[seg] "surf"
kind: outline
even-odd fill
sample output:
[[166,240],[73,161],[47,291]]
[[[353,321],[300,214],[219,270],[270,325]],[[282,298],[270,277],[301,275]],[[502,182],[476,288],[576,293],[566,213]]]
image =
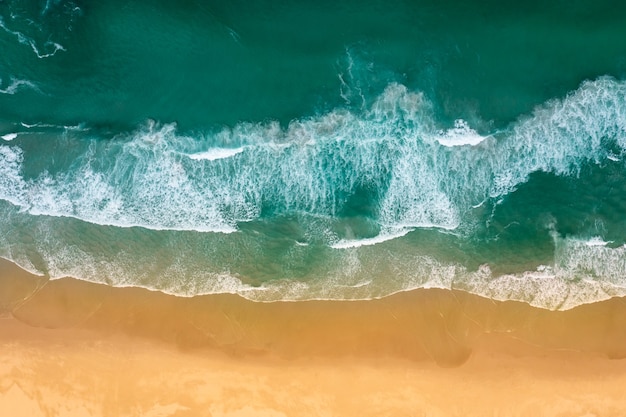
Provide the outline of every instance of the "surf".
[[245,123],[197,137],[180,134],[175,124],[149,123],[135,131],[106,138],[90,136],[90,132],[63,130],[55,140],[75,143],[76,156],[52,170],[43,165],[26,178],[23,173],[29,162],[43,158],[31,145],[26,152],[22,147],[37,136],[11,133],[2,136],[14,140],[1,146],[0,165],[4,179],[0,185],[0,197],[33,215],[71,217],[95,224],[163,230],[190,230],[202,232],[236,231],[238,223],[301,212],[340,218],[360,189],[365,189],[370,209],[360,213],[373,219],[382,229],[428,227],[455,229],[467,223],[473,209],[488,199],[497,200],[516,190],[534,172],[549,172],[563,176],[578,175],[581,165],[589,161],[598,164],[613,157],[613,146],[623,151],[626,146],[626,84],[606,76],[583,84],[563,99],[549,101],[503,131],[479,135],[464,121],[447,130],[441,128],[424,96],[399,84],[390,84],[367,111],[358,114],[340,109],[315,117],[292,121],[286,128],[276,123]]

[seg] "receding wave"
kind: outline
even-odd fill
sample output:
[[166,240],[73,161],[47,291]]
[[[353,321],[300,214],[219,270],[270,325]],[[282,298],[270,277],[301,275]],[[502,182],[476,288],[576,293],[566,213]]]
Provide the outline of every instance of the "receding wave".
[[[338,250],[317,251],[315,257],[323,258],[322,263],[308,265],[308,277],[276,279],[255,283],[244,272],[210,266],[219,254],[203,243],[194,249],[187,236],[160,236],[165,245],[155,249],[150,239],[126,240],[116,243],[109,236],[110,231],[100,229],[94,236],[95,251],[76,245],[77,237],[71,237],[50,222],[43,221],[29,234],[11,237],[8,232],[0,236],[0,256],[15,262],[26,270],[55,279],[68,276],[119,287],[137,286],[185,297],[207,294],[231,293],[258,302],[321,300],[364,300],[384,297],[399,292],[423,288],[458,289],[498,300],[518,300],[537,307],[555,310],[566,310],[582,304],[596,302],[619,296],[626,296],[626,246],[614,248],[598,244],[599,238],[561,237],[553,233],[555,252],[552,265],[539,265],[535,270],[512,274],[494,274],[486,263],[473,270],[454,262],[442,261],[418,248],[408,248],[398,240],[386,241],[374,246],[364,245]],[[255,253],[236,254],[233,250],[238,244],[226,248],[231,257],[244,256],[249,267],[263,270],[272,262],[255,262]],[[284,259],[286,264],[297,258],[306,257],[309,246],[293,245],[291,256]],[[14,243],[16,239],[29,246],[27,255]],[[7,221],[16,222],[18,214],[13,214]],[[31,260],[33,251],[38,254]],[[255,245],[248,243],[248,250]]]

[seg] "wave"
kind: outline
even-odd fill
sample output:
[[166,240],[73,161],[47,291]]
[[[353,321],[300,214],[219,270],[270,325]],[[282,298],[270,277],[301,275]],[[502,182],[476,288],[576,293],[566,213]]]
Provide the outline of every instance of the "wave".
[[[563,175],[577,175],[582,164],[614,157],[615,146],[622,152],[626,146],[626,83],[605,76],[594,81],[587,81],[563,99],[550,101],[504,131],[481,136],[462,121],[447,131],[438,126],[429,103],[422,94],[391,83],[366,112],[355,114],[341,108],[318,117],[296,120],[283,128],[277,123],[242,123],[198,138],[180,134],[175,125],[151,122],[134,132],[105,139],[89,136],[90,132],[64,132],[58,140],[74,141],[74,149],[83,149],[64,165],[23,176],[22,170],[29,160],[42,159],[30,146],[28,151],[9,144],[0,146],[0,196],[33,215],[71,217],[97,224],[124,227],[138,226],[158,230],[191,230],[207,232],[233,232],[239,222],[294,213],[340,217],[360,194],[368,200],[366,214],[384,229],[432,227],[451,230],[466,222],[473,208],[488,199],[498,199],[513,191],[534,172],[540,171]],[[447,140],[472,146],[448,146]]]
[[[141,287],[183,297],[223,293],[236,294],[253,301],[263,302],[321,300],[364,300],[381,298],[400,292],[426,288],[461,290],[500,301],[513,300],[524,302],[536,307],[553,310],[567,310],[583,304],[602,301],[614,297],[626,296],[626,245],[614,248],[598,243],[599,238],[563,237],[553,234],[555,249],[553,262],[522,273],[496,275],[486,263],[472,270],[455,262],[446,262],[425,254],[418,248],[413,247],[409,250],[393,240],[374,246],[364,245],[318,254],[324,258],[323,264],[312,268],[311,277],[304,279],[275,279],[256,284],[250,282],[246,276],[234,271],[207,268],[200,253],[188,253],[189,242],[177,246],[188,246],[185,252],[170,248],[171,253],[133,250],[133,244],[126,240],[107,256],[105,248],[115,244],[101,231],[95,236],[102,240],[95,251],[86,250],[78,245],[60,241],[53,236],[65,233],[50,229],[51,223],[40,222],[33,233],[29,234],[37,248],[39,260],[37,266],[14,245],[7,244],[7,236],[0,234],[0,256],[13,261],[28,271],[54,279],[68,277],[120,287]],[[248,254],[250,263],[255,258]],[[310,250],[308,246],[297,250]],[[42,272],[41,261],[46,265]],[[24,240],[24,234],[17,239]]]
[[238,154],[244,151],[244,148],[227,149],[221,148],[217,148],[202,152],[188,155],[190,159],[197,160],[207,160],[211,161],[219,159],[229,158]]

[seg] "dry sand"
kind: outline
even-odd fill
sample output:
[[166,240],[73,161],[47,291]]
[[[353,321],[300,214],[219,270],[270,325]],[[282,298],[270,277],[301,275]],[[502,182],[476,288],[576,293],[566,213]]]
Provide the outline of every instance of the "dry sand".
[[550,312],[514,302],[496,302],[457,291],[421,290],[398,294],[380,300],[347,302],[317,301],[306,302],[256,303],[231,295],[180,298],[136,288],[121,289],[69,279],[48,282],[0,261],[0,416],[483,416],[626,416],[626,343],[626,301],[615,299],[562,312]]

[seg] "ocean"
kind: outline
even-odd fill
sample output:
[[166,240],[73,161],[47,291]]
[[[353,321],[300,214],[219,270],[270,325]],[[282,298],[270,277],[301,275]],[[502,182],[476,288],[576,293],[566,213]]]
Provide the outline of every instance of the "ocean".
[[255,301],[363,300],[424,287],[461,290],[498,300],[516,300],[547,309],[562,310],[626,294],[626,2],[592,1],[311,1],[109,0],[98,2],[63,0],[2,0],[0,12],[0,256],[33,273],[53,279],[67,276],[118,287],[137,286],[182,296],[231,292]]

